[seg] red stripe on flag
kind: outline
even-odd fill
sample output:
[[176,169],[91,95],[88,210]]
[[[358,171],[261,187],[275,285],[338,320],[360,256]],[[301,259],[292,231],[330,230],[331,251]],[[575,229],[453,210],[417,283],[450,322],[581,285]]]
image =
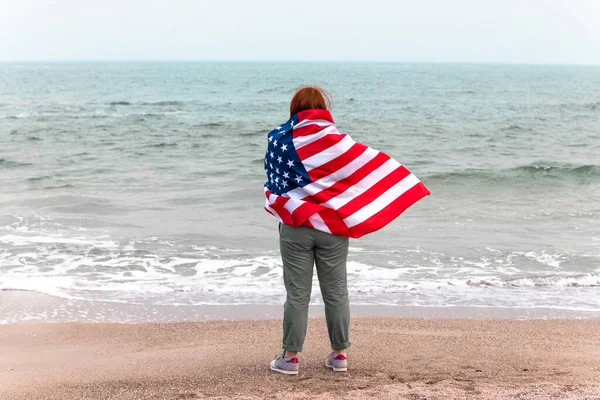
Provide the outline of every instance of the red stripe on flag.
[[319,214],[329,229],[331,234],[341,236],[348,236],[349,232],[347,225],[344,222],[334,210],[325,208]]
[[330,187],[312,196],[303,199],[307,201],[320,204],[326,202],[344,192],[350,187],[363,179],[390,159],[390,156],[380,152],[374,158],[358,169],[351,175],[346,178],[339,181]]
[[292,217],[295,222],[296,226],[301,224],[317,212],[324,208],[319,205],[306,202],[300,206],[292,213]]
[[305,221],[315,214],[324,209],[321,205],[305,202],[298,207],[291,214],[284,206],[292,199],[282,196],[278,196],[272,204],[269,200],[269,205],[277,214],[285,224],[295,226],[303,225]]
[[421,199],[430,194],[429,190],[421,183],[419,183],[399,197],[382,210],[364,222],[355,226],[350,229],[350,237],[359,238],[365,235],[381,229],[400,215],[408,208]]
[[367,150],[368,148],[367,146],[359,143],[355,143],[350,149],[338,157],[324,164],[317,168],[310,171],[309,176],[312,181],[316,181],[337,171],[347,165]]
[[304,120],[326,120],[332,123],[334,123],[331,113],[327,110],[317,109],[312,109],[308,110],[302,111],[297,114],[298,123]]
[[281,197],[282,196],[277,196],[277,199],[272,204],[269,200],[269,205],[278,215],[281,219],[284,224],[293,225],[293,219],[291,213],[284,207],[289,199]]
[[308,158],[324,151],[335,145],[347,136],[343,134],[328,134],[323,137],[299,149],[297,149],[297,153],[301,161]]
[[275,203],[283,207],[287,204],[286,203],[291,199],[289,198],[280,196],[276,196],[276,198]]
[[293,220],[290,213],[288,211],[281,207],[277,205],[271,205],[271,207],[278,215],[281,219],[284,224],[289,225],[294,225]]
[[405,167],[401,166],[389,174],[381,179],[366,191],[358,195],[345,205],[336,211],[343,220],[358,211],[375,200],[410,174],[410,172]]
[[298,128],[294,128],[293,135],[294,139],[298,137],[311,135],[319,132],[326,128],[327,127],[316,125],[318,124],[311,124],[306,126]]

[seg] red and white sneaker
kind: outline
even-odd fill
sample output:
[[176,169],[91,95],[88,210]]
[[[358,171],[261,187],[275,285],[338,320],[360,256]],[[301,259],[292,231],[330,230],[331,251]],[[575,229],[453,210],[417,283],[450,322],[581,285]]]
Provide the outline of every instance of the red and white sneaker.
[[297,358],[285,358],[285,350],[277,356],[275,360],[271,361],[270,366],[271,370],[280,373],[288,375],[297,375],[299,370],[299,362]]
[[331,353],[327,359],[325,364],[327,368],[331,368],[335,372],[347,372],[347,357],[342,354]]

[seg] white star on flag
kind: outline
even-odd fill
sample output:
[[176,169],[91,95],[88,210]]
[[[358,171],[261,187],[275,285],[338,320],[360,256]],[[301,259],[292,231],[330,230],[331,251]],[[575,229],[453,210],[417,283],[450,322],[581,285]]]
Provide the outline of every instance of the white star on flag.
[[281,147],[281,149],[283,152],[287,151],[287,146],[286,144],[282,144]]
[[296,180],[298,183],[302,182],[303,179],[299,176],[298,176],[293,180]]
[[282,159],[281,156],[278,156],[277,159],[278,163],[282,163]]
[[290,168],[294,166],[294,162],[290,160],[288,160],[287,164]]
[[283,175],[284,178],[289,179],[289,174],[288,172],[284,172]]

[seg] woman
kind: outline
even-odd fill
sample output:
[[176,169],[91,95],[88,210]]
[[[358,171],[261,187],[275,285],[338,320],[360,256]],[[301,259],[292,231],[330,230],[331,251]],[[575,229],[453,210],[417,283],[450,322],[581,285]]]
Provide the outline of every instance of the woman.
[[350,345],[349,338],[350,315],[347,282],[346,265],[350,237],[357,238],[380,229],[429,192],[409,171],[387,155],[362,144],[354,142],[348,135],[338,132],[328,109],[331,103],[330,96],[321,88],[307,85],[296,92],[290,104],[290,120],[269,133],[265,165],[267,180],[265,185],[266,201],[265,210],[279,220],[280,248],[283,265],[283,276],[287,297],[284,307],[283,332],[283,351],[269,364],[273,371],[292,375],[299,374],[298,353],[302,351],[307,329],[308,311],[311,294],[313,270],[315,264],[325,307],[325,313],[332,352],[326,360],[326,366],[336,372],[347,371],[347,350]]

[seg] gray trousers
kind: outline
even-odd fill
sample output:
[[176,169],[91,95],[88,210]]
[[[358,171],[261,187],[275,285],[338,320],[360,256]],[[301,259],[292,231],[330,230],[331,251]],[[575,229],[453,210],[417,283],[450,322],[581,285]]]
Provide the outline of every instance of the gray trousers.
[[349,329],[350,315],[347,282],[346,264],[348,253],[349,242],[348,238],[332,235],[306,227],[295,227],[281,224],[279,228],[280,236],[280,247],[283,265],[283,275],[287,296],[284,308],[283,333],[283,348],[292,351],[302,351],[307,329],[309,303],[311,296],[313,269],[315,264],[325,307],[325,312],[331,347],[334,351],[349,348]]

